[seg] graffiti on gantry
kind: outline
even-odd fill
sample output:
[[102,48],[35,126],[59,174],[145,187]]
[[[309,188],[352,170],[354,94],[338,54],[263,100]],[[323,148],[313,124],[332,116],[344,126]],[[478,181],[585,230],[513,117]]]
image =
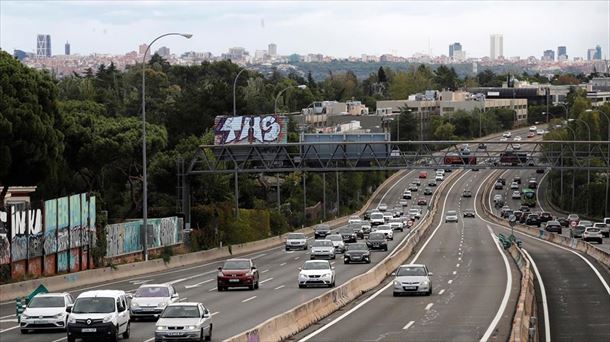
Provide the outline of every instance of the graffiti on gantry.
[[214,145],[241,144],[279,143],[287,143],[287,124],[288,120],[286,117],[275,115],[267,115],[265,116],[238,116],[234,117],[220,116],[216,116],[214,125],[215,135]]

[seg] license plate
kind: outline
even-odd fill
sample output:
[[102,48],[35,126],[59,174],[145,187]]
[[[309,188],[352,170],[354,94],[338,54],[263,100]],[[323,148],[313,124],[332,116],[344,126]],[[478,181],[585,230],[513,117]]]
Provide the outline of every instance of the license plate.
[[96,328],[83,328],[82,331],[83,332],[85,333],[96,332]]
[[157,309],[154,308],[144,308],[143,311],[153,311]]
[[230,282],[234,283],[239,282],[239,279],[229,279],[229,283]]
[[46,320],[36,320],[35,319],[34,324],[45,324],[49,322]]
[[166,334],[170,336],[179,336],[183,334],[182,332],[167,332]]
[[418,287],[414,286],[404,286],[403,288],[406,290],[414,290]]

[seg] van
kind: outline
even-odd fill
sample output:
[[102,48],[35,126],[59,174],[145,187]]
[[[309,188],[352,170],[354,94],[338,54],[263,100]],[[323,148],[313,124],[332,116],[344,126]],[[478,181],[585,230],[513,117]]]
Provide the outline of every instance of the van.
[[120,290],[98,290],[83,292],[78,296],[73,305],[69,306],[66,310],[69,314],[67,322],[67,342],[73,342],[78,338],[99,340],[108,338],[112,341],[116,341],[121,335],[124,339],[128,339],[130,335],[130,322],[129,299],[125,292]]

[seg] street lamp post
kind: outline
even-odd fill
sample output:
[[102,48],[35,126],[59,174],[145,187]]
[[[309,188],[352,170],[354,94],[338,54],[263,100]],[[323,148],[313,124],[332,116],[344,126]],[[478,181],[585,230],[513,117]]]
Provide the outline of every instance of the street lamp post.
[[233,116],[236,116],[236,89],[237,81],[242,72],[246,71],[248,69],[244,68],[238,72],[234,80],[233,91]]
[[142,70],[142,144],[143,174],[143,218],[144,240],[143,247],[144,261],[148,260],[148,256],[147,245],[148,241],[147,228],[147,222],[148,218],[147,211],[148,208],[147,203],[147,166],[146,143],[146,120],[145,83],[146,57],[152,45],[158,40],[167,36],[181,36],[190,39],[193,34],[177,33],[167,33],[157,37],[148,45],[143,57]]
[[279,98],[283,93],[289,89],[293,88],[306,89],[307,87],[307,85],[303,85],[305,84],[296,86],[293,85],[289,86],[279,92],[275,99],[274,112],[276,114],[278,114],[278,111],[277,106]]
[[[610,162],[608,168],[606,172],[606,181],[605,206],[604,210],[605,216],[606,217],[610,216],[609,215],[608,206],[610,182]],[[606,113],[598,109],[597,110],[598,112],[604,115],[608,123],[608,125],[607,130],[608,128],[607,137],[607,143],[608,147],[607,151],[607,158],[610,159],[610,116]],[[587,108],[586,112],[592,112],[592,110]]]

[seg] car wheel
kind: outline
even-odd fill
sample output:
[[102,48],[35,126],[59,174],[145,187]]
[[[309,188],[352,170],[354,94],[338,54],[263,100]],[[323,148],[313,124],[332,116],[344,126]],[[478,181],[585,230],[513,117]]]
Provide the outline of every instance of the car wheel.
[[76,338],[72,336],[67,336],[67,342],[75,342],[76,340]]
[[315,258],[312,254],[310,257],[310,260],[314,260]]
[[210,324],[209,331],[209,333],[205,338],[206,341],[211,341],[212,337],[212,334],[213,326],[214,325]]
[[395,292],[393,292],[393,297],[398,297],[399,294]]
[[371,262],[371,260],[369,259],[365,262],[368,264],[372,263]]
[[21,334],[27,334],[29,333],[29,329],[20,329]]
[[123,339],[129,339],[130,335],[130,323],[128,320],[127,326],[125,331],[122,335]]
[[344,264],[349,264],[349,260],[344,260]]
[[388,246],[384,247],[384,251],[386,251],[387,253],[388,249],[387,247]]
[[259,289],[259,281],[257,280],[255,284],[255,288],[254,286],[255,289]]
[[427,294],[427,296],[430,296],[432,293],[433,292],[432,288],[430,288]]
[[115,333],[110,337],[110,341],[114,342],[118,341],[119,328],[117,325],[115,328]]

